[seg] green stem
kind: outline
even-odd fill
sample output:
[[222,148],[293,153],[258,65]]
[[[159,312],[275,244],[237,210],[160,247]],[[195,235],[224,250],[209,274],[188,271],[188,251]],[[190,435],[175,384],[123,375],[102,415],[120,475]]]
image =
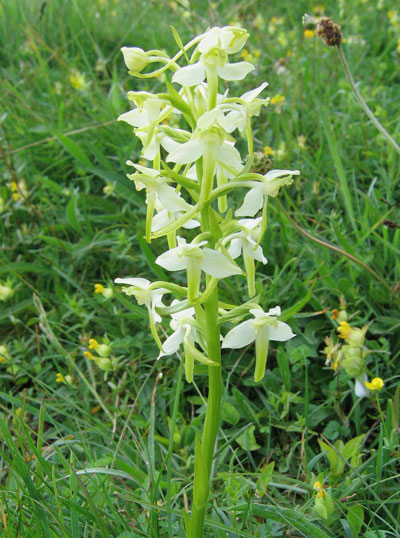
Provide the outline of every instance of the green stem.
[[400,146],[396,142],[381,124],[370,109],[359,91],[353,79],[349,66],[342,50],[341,45],[338,45],[337,48],[340,59],[346,76],[350,84],[353,91],[361,106],[366,114],[370,119],[375,126],[394,149],[400,154]]
[[222,392],[221,359],[219,331],[216,329],[218,325],[218,287],[216,287],[208,299],[204,304],[206,323],[207,354],[210,359],[220,365],[208,367],[209,387],[207,407],[201,443],[201,450],[205,465],[207,477],[195,475],[195,480],[206,480],[207,484],[206,493],[205,497],[200,505],[194,504],[192,514],[189,538],[203,538],[204,521],[206,510],[206,503],[208,495],[211,470],[217,435],[219,427]]

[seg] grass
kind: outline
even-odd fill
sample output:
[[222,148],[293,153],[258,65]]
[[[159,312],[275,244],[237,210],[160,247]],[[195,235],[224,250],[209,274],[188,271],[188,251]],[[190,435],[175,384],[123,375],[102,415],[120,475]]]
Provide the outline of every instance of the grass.
[[[204,413],[205,377],[199,369],[192,386],[183,381],[177,356],[155,361],[157,351],[149,332],[146,312],[116,291],[110,300],[93,293],[95,282],[112,287],[113,278],[131,275],[162,279],[154,260],[165,246],[158,240],[149,249],[144,241],[144,199],[125,177],[127,159],[138,160],[140,148],[126,125],[117,124],[114,118],[128,109],[126,90],[158,86],[128,77],[119,50],[124,44],[175,51],[169,25],[173,23],[184,41],[212,24],[225,25],[235,21],[251,31],[247,52],[258,57],[253,87],[267,79],[269,96],[285,95],[281,110],[272,104],[257,122],[256,150],[271,146],[274,167],[300,169],[302,174],[279,200],[270,204],[269,225],[263,246],[270,263],[258,271],[258,290],[266,307],[280,304],[297,337],[284,346],[275,345],[270,354],[267,374],[260,384],[252,382],[253,350],[224,355],[225,384],[223,417],[206,536],[325,536],[381,538],[399,536],[399,323],[397,286],[400,279],[399,181],[399,157],[364,116],[352,94],[335,51],[304,35],[300,17],[317,6],[310,1],[276,3],[250,2],[128,2],[121,0],[48,2],[3,0],[0,6],[1,77],[0,110],[1,177],[0,196],[5,204],[0,216],[0,283],[9,279],[15,294],[0,306],[0,346],[6,345],[8,355],[0,364],[2,537],[79,537],[184,536],[183,508],[190,502],[195,434],[200,432]],[[361,93],[390,134],[399,142],[399,55],[396,50],[400,24],[388,16],[391,2],[382,1],[378,10],[367,2],[349,0],[340,13],[333,1],[326,5],[326,12],[341,24],[346,39],[343,48]],[[324,338],[336,330],[330,313],[343,299],[354,324],[360,327],[373,320],[368,332],[368,374],[386,380],[378,399],[356,399],[351,379],[324,366]],[[90,339],[106,336],[111,344],[114,369],[106,374],[83,355]],[[336,507],[327,522],[315,513],[313,483],[321,477]],[[26,194],[13,201],[11,183],[26,182]],[[348,442],[363,434],[362,443],[344,453],[337,441]],[[234,280],[225,294],[245,293]],[[57,373],[73,378],[71,384],[55,383]],[[102,192],[105,185],[111,186],[112,194]]]

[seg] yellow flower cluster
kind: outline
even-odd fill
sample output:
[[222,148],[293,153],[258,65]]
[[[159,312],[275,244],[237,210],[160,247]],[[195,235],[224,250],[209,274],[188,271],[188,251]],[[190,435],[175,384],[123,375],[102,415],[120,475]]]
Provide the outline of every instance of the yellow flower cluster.
[[[83,352],[84,355],[87,359],[95,361],[96,364],[101,370],[108,371],[112,368],[112,362],[109,356],[111,351],[111,346],[110,348],[109,342],[101,344],[94,338],[90,338],[89,341],[89,351],[87,350]],[[97,355],[94,355],[90,350],[94,350]]]

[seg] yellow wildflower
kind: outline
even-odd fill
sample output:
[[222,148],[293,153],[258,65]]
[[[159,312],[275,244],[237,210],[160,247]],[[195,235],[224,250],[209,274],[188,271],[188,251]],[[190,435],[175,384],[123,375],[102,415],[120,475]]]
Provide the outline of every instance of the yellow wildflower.
[[77,70],[73,70],[69,78],[70,83],[73,88],[79,90],[83,90],[87,88],[88,84],[86,80],[85,75]]
[[56,382],[59,383],[65,383],[65,379],[63,375],[59,372],[56,375]]
[[285,98],[283,95],[279,95],[279,94],[272,97],[271,96],[270,103],[274,105],[279,105],[284,102]]
[[103,292],[105,289],[103,285],[99,283],[96,283],[95,286],[94,293],[103,293]]
[[99,344],[96,340],[97,339],[92,338],[90,339],[89,340],[89,349],[94,349],[98,348]]
[[325,11],[325,5],[318,5],[313,8],[313,12],[317,14],[323,14]]
[[99,293],[103,295],[104,297],[108,299],[112,297],[114,292],[112,288],[107,288],[102,285],[103,284],[97,283],[96,282],[94,289],[94,293]]
[[83,353],[85,357],[89,359],[90,360],[95,360],[95,356],[89,351],[84,351]]
[[320,481],[316,481],[313,486],[313,490],[314,488],[317,492],[317,497],[319,498],[323,498],[325,495],[324,489]]
[[312,29],[305,29],[304,32],[304,37],[308,39],[313,38],[315,35],[315,31]]
[[264,152],[267,156],[272,155],[274,154],[274,150],[269,146],[264,146],[263,150]]
[[338,328],[337,329],[339,337],[339,338],[346,339],[350,336],[352,329],[349,323],[345,321],[341,321]]
[[380,378],[378,377],[373,379],[372,380],[371,382],[365,381],[364,384],[369,390],[374,391],[381,391],[384,385],[384,381]]
[[334,320],[338,318],[339,314],[339,310],[337,309],[333,309],[331,313],[331,319]]

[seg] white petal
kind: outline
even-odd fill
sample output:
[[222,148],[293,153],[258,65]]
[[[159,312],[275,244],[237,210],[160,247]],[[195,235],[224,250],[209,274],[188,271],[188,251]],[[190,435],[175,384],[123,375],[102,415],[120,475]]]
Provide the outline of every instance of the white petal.
[[190,65],[184,67],[175,72],[172,78],[172,82],[175,82],[184,86],[195,86],[199,84],[204,80],[205,76],[205,70],[203,66],[199,61],[197,63]]
[[202,153],[202,147],[200,141],[196,139],[194,139],[180,145],[176,149],[171,152],[167,158],[167,162],[174,162],[178,164],[186,164],[197,161],[201,157]]
[[153,178],[159,176],[160,172],[157,170],[133,163],[131,161],[127,161],[126,164],[132,165],[139,171],[143,174],[147,176],[149,176]]
[[268,82],[264,82],[258,87],[242,95],[241,98],[242,99],[248,103],[254,100],[261,92],[264,88],[268,86]]
[[218,161],[236,169],[239,170],[241,169],[241,157],[239,151],[233,146],[227,143],[223,143],[222,145],[217,148],[216,156]]
[[141,111],[138,109],[134,109],[121,115],[116,119],[119,121],[123,121],[134,127],[142,127],[147,126],[149,122],[148,117],[146,112]]
[[240,268],[234,265],[221,253],[214,250],[208,248],[204,248],[203,251],[204,253],[201,262],[201,266],[202,270],[208,274],[217,278],[223,278],[237,274],[241,274],[242,272]]
[[183,328],[179,328],[172,334],[168,337],[162,345],[164,352],[160,352],[158,359],[159,358],[165,355],[169,355],[174,353],[179,350],[180,345],[183,341],[185,331]]
[[130,286],[134,286],[143,289],[147,289],[149,286],[151,282],[149,280],[142,278],[117,278],[113,281],[117,284],[124,284]]
[[241,132],[244,128],[246,123],[246,116],[244,110],[238,111],[240,110],[233,110],[227,114],[226,118],[226,126],[225,130],[229,133],[233,132],[237,127]]
[[282,170],[276,169],[278,170],[271,170],[264,175],[265,179],[270,180],[274,179],[278,177],[289,175],[299,175],[301,171],[297,170]]
[[198,46],[198,50],[202,53],[207,53],[210,49],[219,45],[221,39],[222,29],[218,27],[213,27],[205,33],[204,37],[201,40]]
[[170,223],[173,220],[172,215],[170,215],[167,209],[164,209],[160,211],[153,217],[152,221],[151,232],[155,232],[159,230]]
[[263,206],[264,200],[263,189],[263,185],[260,185],[249,190],[245,197],[242,205],[239,209],[235,211],[235,216],[254,216]]
[[245,346],[249,344],[255,340],[256,334],[254,329],[253,320],[246,320],[238,325],[228,332],[222,342],[222,348],[226,348],[237,349]]
[[356,380],[355,385],[355,392],[356,396],[360,398],[365,397],[369,395],[369,392],[364,383],[364,382],[369,380],[365,374],[363,376],[359,376]]
[[246,242],[244,244],[243,254],[258,261],[263,263],[264,264],[268,263],[263,253],[262,247],[260,245],[255,248],[256,242],[249,238],[248,238]]
[[269,309],[268,314],[270,316],[280,316],[281,314],[281,310],[280,306],[276,306],[276,307]]
[[154,262],[168,270],[173,271],[183,270],[186,266],[184,260],[177,254],[181,252],[181,247],[176,247],[160,255]]
[[255,69],[253,65],[248,62],[240,62],[236,63],[227,63],[222,67],[218,67],[217,70],[218,75],[223,79],[228,81],[241,80],[245,78],[247,74]]
[[239,238],[234,238],[231,242],[229,247],[228,250],[229,255],[234,259],[236,259],[241,253],[243,244],[243,240]]
[[269,326],[269,334],[270,340],[281,341],[286,341],[296,336],[292,331],[290,327],[290,326],[285,323],[281,322],[278,322],[278,326],[274,327],[273,325]]
[[176,192],[174,188],[169,186],[165,184],[160,184],[157,189],[157,193],[161,202],[163,206],[171,212],[181,211],[185,212],[193,208]]

